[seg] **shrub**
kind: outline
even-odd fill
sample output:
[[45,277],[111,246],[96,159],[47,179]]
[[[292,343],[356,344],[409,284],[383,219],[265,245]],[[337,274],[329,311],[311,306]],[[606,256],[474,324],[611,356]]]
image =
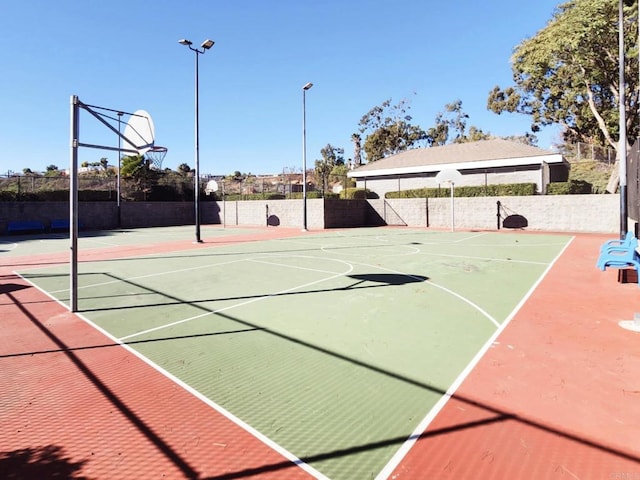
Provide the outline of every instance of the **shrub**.
[[339,195],[339,199],[362,199],[373,198],[373,194],[368,189],[358,188],[346,188],[341,191]]
[[[462,186],[454,188],[454,197],[460,197],[504,196],[527,196],[536,194],[537,188],[535,183],[521,183],[517,184],[498,184],[482,186]],[[449,188],[444,187],[438,188],[426,188],[400,191],[398,192],[387,192],[384,198],[437,198],[448,197],[451,193]]]
[[586,181],[582,180],[571,180],[568,182],[558,182],[550,183],[547,188],[547,194],[550,195],[585,194],[592,194],[592,184]]

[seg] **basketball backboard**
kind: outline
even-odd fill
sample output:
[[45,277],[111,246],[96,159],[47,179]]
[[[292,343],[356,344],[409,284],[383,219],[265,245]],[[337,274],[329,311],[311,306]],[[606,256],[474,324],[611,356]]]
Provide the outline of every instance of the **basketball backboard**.
[[140,155],[144,155],[154,146],[155,138],[155,133],[153,121],[149,113],[144,110],[136,110],[131,116],[124,129],[123,136],[124,143],[123,148],[137,150]]
[[453,169],[446,169],[439,172],[438,173],[435,178],[439,184],[454,184],[460,181],[463,175],[457,170]]

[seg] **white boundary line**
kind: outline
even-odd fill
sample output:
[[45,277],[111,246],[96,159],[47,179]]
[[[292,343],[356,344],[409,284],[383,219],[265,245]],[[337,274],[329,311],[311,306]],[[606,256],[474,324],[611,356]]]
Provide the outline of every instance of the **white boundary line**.
[[[116,344],[117,344],[139,359],[159,373],[167,378],[235,424],[276,452],[288,460],[314,477],[319,480],[331,480],[320,472],[303,461],[280,445],[274,442],[266,436],[218,404],[214,402],[198,391],[138,352],[133,348],[115,337],[107,331],[90,320],[80,313],[73,313],[79,318]],[[27,279],[23,277],[17,272],[12,272],[30,284],[38,290],[68,310],[68,306],[63,303]]]
[[572,236],[560,252],[553,260],[507,318],[487,341],[447,390],[446,392],[418,425],[413,432],[386,465],[375,478],[375,480],[385,480],[393,473],[416,442],[426,430],[430,424],[441,411],[463,382],[470,374],[493,344],[498,336],[502,333],[539,285],[546,276],[553,266],[573,241],[576,236]]
[[0,241],[0,245],[1,245],[4,247],[6,244],[6,249],[10,251],[15,249],[18,248],[18,243],[14,242]]
[[463,242],[479,237],[487,235],[488,232],[482,232],[466,237],[464,237],[460,239],[453,242],[454,243],[459,243]]

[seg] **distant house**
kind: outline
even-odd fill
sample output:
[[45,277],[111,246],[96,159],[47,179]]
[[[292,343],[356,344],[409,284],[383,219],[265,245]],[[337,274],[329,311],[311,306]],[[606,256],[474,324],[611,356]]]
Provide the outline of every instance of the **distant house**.
[[435,188],[439,186],[436,176],[442,170],[456,170],[462,174],[457,186],[474,186],[510,183],[536,183],[538,193],[545,194],[548,183],[568,181],[569,164],[559,153],[503,139],[493,139],[482,141],[408,150],[359,167],[349,172],[348,176],[356,181],[356,187],[366,188],[383,198],[386,192],[423,188]]

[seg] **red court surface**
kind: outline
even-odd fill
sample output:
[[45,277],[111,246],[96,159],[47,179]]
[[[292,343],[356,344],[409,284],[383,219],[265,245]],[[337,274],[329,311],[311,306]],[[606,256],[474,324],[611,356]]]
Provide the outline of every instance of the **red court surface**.
[[[578,235],[469,376],[388,478],[397,479],[640,479],[640,334],[622,329],[617,322],[630,319],[640,308],[640,287],[634,283],[618,283],[616,270],[601,272],[595,267],[599,246],[612,235]],[[307,472],[167,378],[13,273],[26,265],[67,260],[64,255],[11,259],[0,268],[0,424],[0,478],[19,479],[63,478],[68,479],[222,479],[243,478],[282,479],[313,478]],[[163,251],[200,247],[185,241],[159,246]],[[266,229],[259,237],[300,234],[282,229]],[[142,254],[142,250],[129,247],[117,251],[119,256]],[[91,258],[116,254],[116,249],[90,252]],[[226,237],[223,242],[248,241],[252,238]]]

